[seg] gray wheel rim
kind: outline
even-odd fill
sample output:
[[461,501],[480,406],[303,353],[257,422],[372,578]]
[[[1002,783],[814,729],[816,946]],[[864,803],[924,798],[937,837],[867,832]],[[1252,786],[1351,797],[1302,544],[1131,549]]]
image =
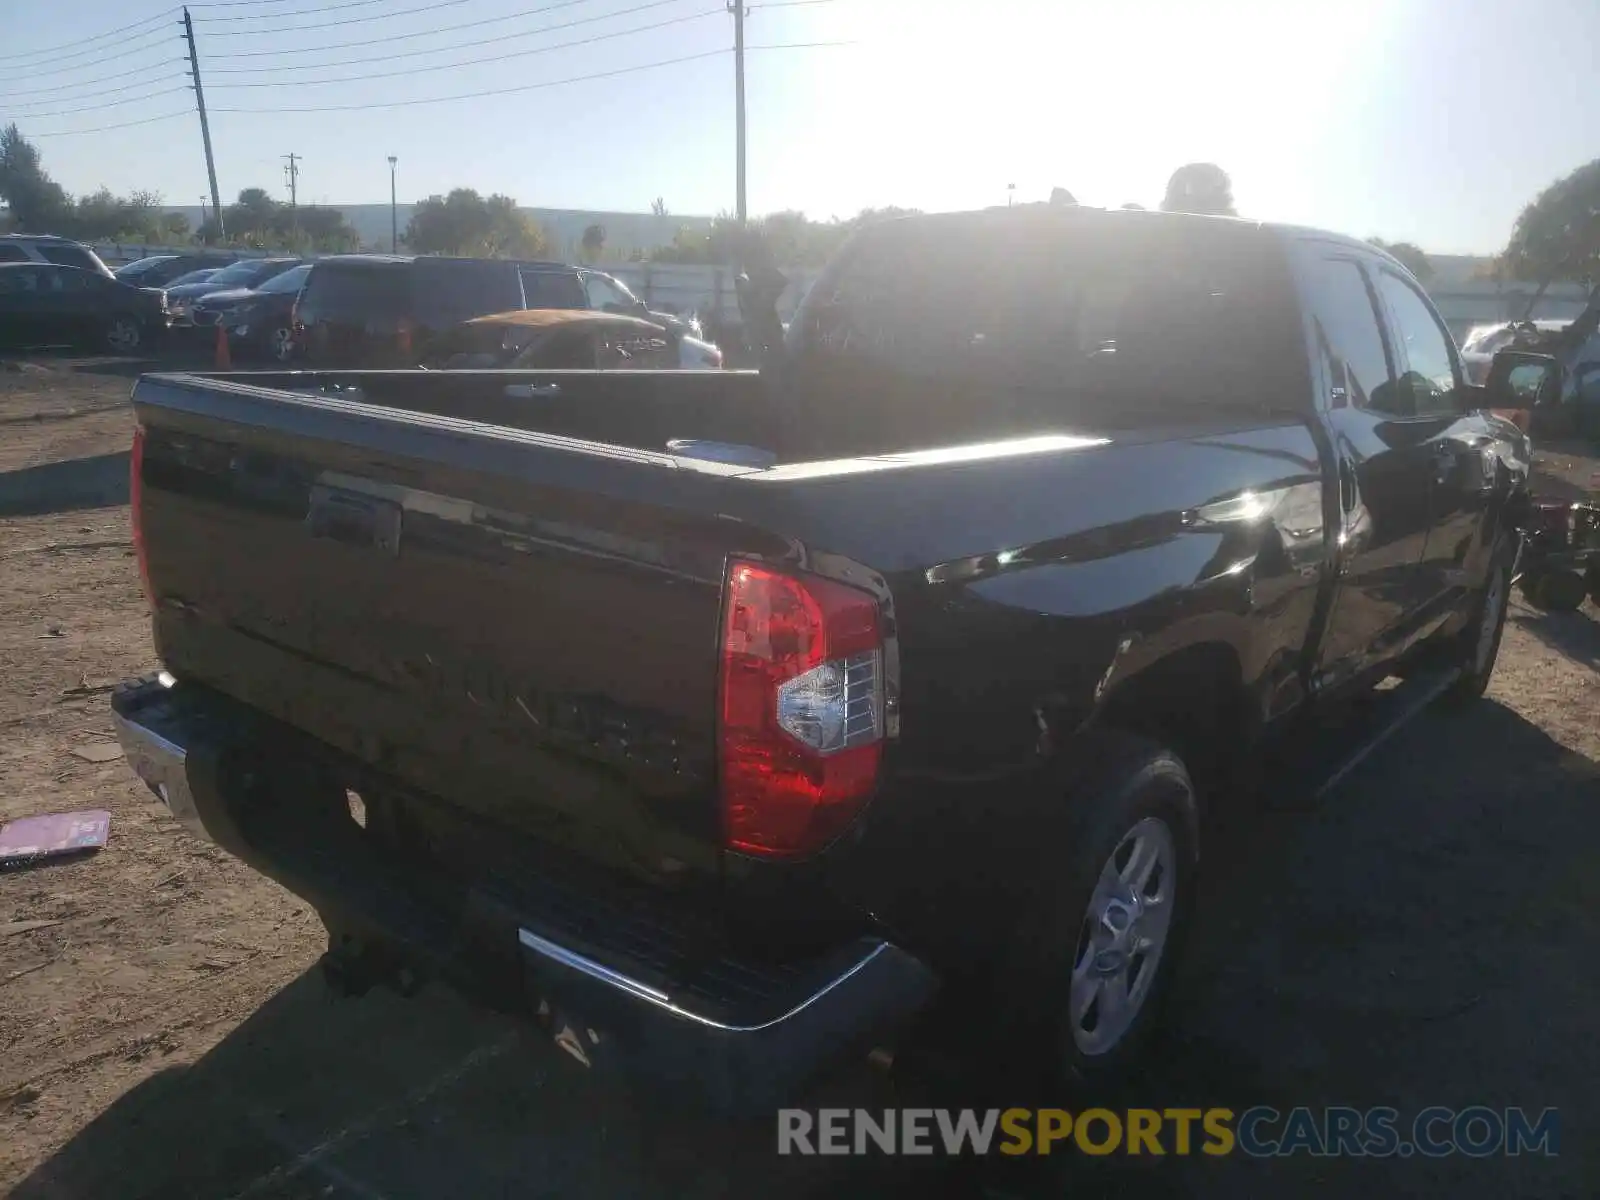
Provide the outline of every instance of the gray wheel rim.
[[1176,903],[1177,863],[1175,840],[1167,823],[1156,817],[1145,817],[1128,830],[1102,868],[1081,925],[1069,990],[1069,1018],[1074,1044],[1086,1056],[1104,1055],[1119,1046],[1135,1023],[1150,994],[1167,943]]
[[1474,651],[1474,669],[1476,674],[1483,674],[1489,669],[1495,646],[1495,638],[1506,602],[1506,572],[1497,569],[1490,578],[1485,594],[1482,614]]
[[273,330],[270,336],[271,353],[275,360],[285,362],[291,358],[293,349],[292,338],[292,331],[287,328],[278,328]]
[[127,318],[118,318],[111,323],[107,336],[108,345],[121,353],[136,349],[140,342],[140,332],[137,322]]

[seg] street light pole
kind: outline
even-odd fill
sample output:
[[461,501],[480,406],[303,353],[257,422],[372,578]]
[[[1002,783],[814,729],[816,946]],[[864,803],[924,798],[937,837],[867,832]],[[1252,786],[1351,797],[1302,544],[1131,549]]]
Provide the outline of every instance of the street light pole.
[[391,253],[397,252],[398,240],[397,228],[396,173],[397,156],[391,155],[386,158],[390,166],[391,178]]

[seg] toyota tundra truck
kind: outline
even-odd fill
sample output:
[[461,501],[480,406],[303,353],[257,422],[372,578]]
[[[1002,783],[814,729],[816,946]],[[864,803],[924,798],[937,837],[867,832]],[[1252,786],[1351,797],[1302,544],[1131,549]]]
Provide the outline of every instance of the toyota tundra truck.
[[1555,366],[1536,353],[1502,353],[1481,388],[1467,384],[1453,339],[1415,278],[1386,253],[1352,238],[1240,220],[1056,205],[909,217],[864,227],[835,257],[756,371],[392,371],[149,374],[133,390],[132,522],[161,672],[122,686],[111,700],[127,759],[180,822],[307,900],[328,926],[328,975],[350,989],[437,977],[528,1014],[583,1064],[632,1072],[734,1112],[779,1103],[827,1066],[887,1043],[932,1003],[970,1003],[1010,1053],[1092,1081],[1125,1073],[1158,1018],[1193,911],[1209,821],[1341,701],[1401,675],[1445,706],[1483,693],[1500,645],[1530,457],[1523,433],[1487,410],[1530,407]]

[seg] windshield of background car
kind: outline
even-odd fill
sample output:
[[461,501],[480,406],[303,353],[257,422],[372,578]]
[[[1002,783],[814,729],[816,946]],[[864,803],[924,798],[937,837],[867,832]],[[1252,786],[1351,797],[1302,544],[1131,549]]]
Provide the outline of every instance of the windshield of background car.
[[266,265],[258,260],[234,264],[222,269],[207,282],[223,286],[244,287],[260,276]]
[[256,290],[262,293],[272,294],[293,293],[297,292],[302,288],[311,269],[311,264],[305,264],[277,275],[261,284]]
[[1305,406],[1304,368],[1285,357],[1282,347],[1300,344],[1294,298],[1282,249],[1275,240],[1244,224],[1161,217],[1096,219],[1095,214],[1043,213],[1028,217],[912,220],[869,229],[809,293],[788,332],[787,343],[798,366],[855,379],[910,382],[930,395],[947,388],[1026,391],[1099,411],[1213,404],[1277,411]]
[[165,286],[169,289],[196,283],[206,282],[217,274],[217,269],[211,268],[194,271],[178,277],[170,282]]

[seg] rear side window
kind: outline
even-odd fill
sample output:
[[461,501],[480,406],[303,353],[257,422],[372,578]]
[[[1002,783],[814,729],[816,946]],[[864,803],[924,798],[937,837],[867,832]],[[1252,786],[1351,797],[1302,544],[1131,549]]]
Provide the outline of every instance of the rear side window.
[[585,309],[589,307],[588,298],[580,281],[575,274],[555,271],[541,271],[524,269],[521,273],[525,306],[530,309]]
[[301,302],[306,319],[365,318],[371,316],[400,316],[406,312],[408,295],[405,264],[361,265],[340,266],[322,264],[314,267],[309,275]]
[[94,257],[80,247],[48,245],[39,247],[42,256],[49,262],[57,265],[97,271],[100,267]]
[[995,403],[1015,403],[1019,394],[1039,397],[1035,412],[1064,416],[1084,410],[1107,416],[1208,407],[1287,410],[1304,408],[1303,371],[1286,260],[1277,242],[1244,225],[1051,216],[1048,220],[908,221],[865,234],[839,269],[812,288],[790,328],[789,344],[803,362],[864,381],[878,377],[916,382],[930,396],[946,388],[987,393]]
[[418,317],[429,326],[442,329],[472,318],[522,308],[521,297],[517,288],[516,268],[510,263],[432,261],[418,258],[413,265],[413,279]]
[[0,262],[13,262],[32,261],[28,255],[19,247],[10,244],[0,243]]

